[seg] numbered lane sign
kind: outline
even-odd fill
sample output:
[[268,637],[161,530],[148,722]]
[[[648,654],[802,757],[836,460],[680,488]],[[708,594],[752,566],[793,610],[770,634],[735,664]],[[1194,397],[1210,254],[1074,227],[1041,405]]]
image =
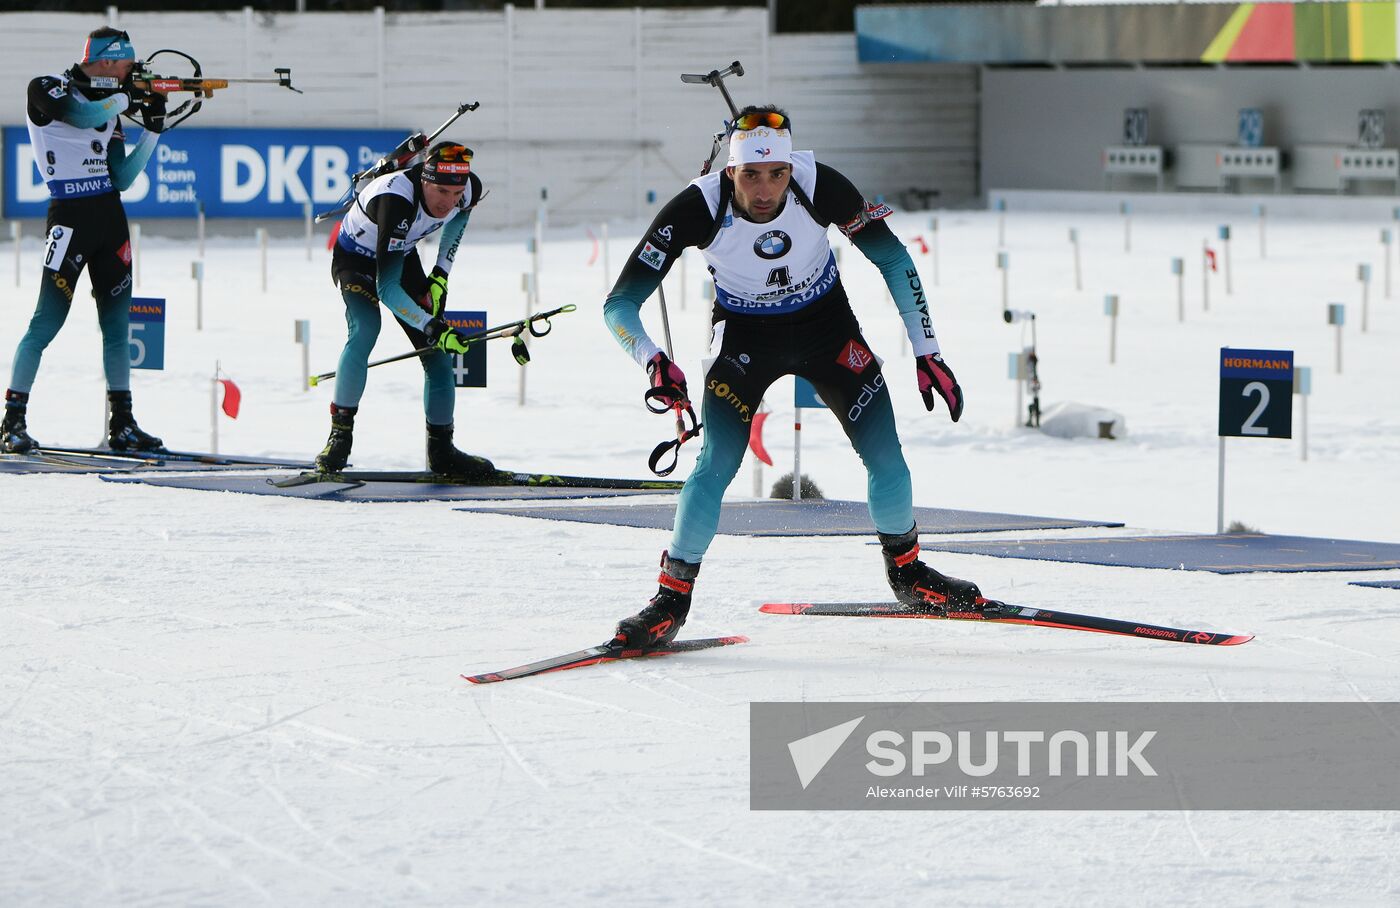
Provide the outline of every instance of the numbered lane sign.
[[[454,377],[455,387],[487,387],[487,370],[486,341],[472,345],[466,354],[452,354]],[[465,333],[479,332],[487,328],[486,311],[443,311],[442,316],[448,325]]]
[[130,302],[129,341],[131,368],[138,369],[163,370],[165,337],[166,300],[162,298],[143,298],[133,297]]
[[1219,436],[1291,439],[1294,380],[1293,351],[1232,349],[1222,347],[1220,367]]
[[795,381],[794,396],[794,406],[800,408],[822,409],[826,406],[819,396],[811,383],[799,376],[794,376]]

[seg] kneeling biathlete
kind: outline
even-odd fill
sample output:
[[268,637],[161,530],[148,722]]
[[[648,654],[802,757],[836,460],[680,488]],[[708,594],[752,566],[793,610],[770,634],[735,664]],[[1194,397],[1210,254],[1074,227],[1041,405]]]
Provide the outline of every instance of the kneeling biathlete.
[[698,246],[715,281],[712,357],[702,396],[703,445],[697,463],[681,492],[670,547],[663,555],[658,591],[643,610],[619,622],[616,638],[629,648],[669,644],[686,620],[702,558],[718,527],[722,495],[741,465],[752,419],[769,385],[783,375],[794,374],[809,380],[838,419],[868,471],[868,507],[883,547],[887,578],[898,600],[911,609],[936,611],[972,605],[980,595],[976,584],[940,574],[919,560],[910,473],[901,451],[886,381],[850,307],[826,233],[833,222],[881,272],[902,316],[913,348],[920,391],[929,411],[941,397],[956,423],[963,410],[963,392],[940,353],[919,276],[903,244],[883,221],[891,209],[866,202],[847,178],[806,151],[793,151],[787,114],[771,106],[745,108],[735,120],[727,169],[697,178],[661,210],[627,262],[604,307],[605,321],[622,346],[647,372],[652,386],[679,402],[689,399],[686,376],[646,334],[638,313],[685,247]]

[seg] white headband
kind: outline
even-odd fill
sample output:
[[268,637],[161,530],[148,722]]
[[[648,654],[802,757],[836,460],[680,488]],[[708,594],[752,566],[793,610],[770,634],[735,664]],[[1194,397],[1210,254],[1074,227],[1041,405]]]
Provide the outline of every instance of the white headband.
[[752,130],[734,132],[731,138],[728,166],[732,167],[752,163],[782,162],[791,163],[792,144],[790,130],[786,129],[775,129],[765,126],[761,126]]

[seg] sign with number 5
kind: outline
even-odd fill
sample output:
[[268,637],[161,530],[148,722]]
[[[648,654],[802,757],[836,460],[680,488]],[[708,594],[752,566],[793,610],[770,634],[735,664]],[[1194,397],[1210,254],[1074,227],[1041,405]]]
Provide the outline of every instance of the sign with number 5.
[[164,370],[166,300],[162,298],[139,298],[133,297],[130,304],[129,341],[132,369]]
[[1293,351],[1232,349],[1222,347],[1220,364],[1219,435],[1223,437],[1292,438]]

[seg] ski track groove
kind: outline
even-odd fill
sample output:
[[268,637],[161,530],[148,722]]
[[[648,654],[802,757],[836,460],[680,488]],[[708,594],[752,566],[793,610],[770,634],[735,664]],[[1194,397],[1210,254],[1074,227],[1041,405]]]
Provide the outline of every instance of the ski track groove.
[[473,701],[488,729],[500,744],[503,750],[527,778],[543,791],[548,791],[552,785],[528,765],[509,738],[497,728],[487,714],[480,700]]

